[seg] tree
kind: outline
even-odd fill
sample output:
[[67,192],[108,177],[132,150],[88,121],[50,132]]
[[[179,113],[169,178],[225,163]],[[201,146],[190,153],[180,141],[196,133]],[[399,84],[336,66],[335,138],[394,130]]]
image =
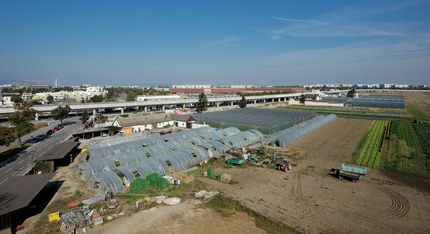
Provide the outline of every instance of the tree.
[[22,103],[23,101],[23,100],[20,95],[15,95],[11,97],[11,101],[16,104],[18,103]]
[[137,96],[137,94],[133,92],[128,92],[127,95],[126,101],[135,101]]
[[0,145],[3,145],[8,146],[16,140],[16,137],[14,129],[9,127],[1,126],[0,127]]
[[347,97],[354,97],[356,93],[356,92],[355,88],[353,88],[347,92]]
[[58,108],[53,109],[51,113],[52,113],[54,119],[56,120],[60,120],[61,124],[64,119],[67,118],[71,109],[69,109],[71,108],[67,105],[63,107],[61,106],[56,107]]
[[202,92],[203,93],[199,94],[198,102],[196,106],[196,111],[197,113],[201,113],[207,110],[208,105],[207,96]]
[[247,102],[245,96],[242,95],[242,99],[240,100],[238,104],[240,108],[245,108],[247,106]]
[[306,99],[304,94],[303,93],[300,97],[300,104],[305,105],[305,99]]
[[48,103],[50,104],[54,102],[54,100],[53,96],[49,95],[48,94],[47,99]]
[[85,110],[87,109],[83,110],[82,115],[80,118],[80,119],[83,125],[84,124],[85,124],[88,119],[89,119],[89,115],[87,110]]
[[25,102],[17,106],[16,111],[13,115],[11,115],[9,119],[11,123],[15,125],[15,133],[20,145],[22,145],[21,138],[24,135],[31,132],[33,129],[33,125],[30,121],[34,119],[35,114],[35,110],[31,108],[31,103]]
[[92,97],[88,100],[91,102],[102,102],[103,100],[103,96],[101,95],[96,95]]

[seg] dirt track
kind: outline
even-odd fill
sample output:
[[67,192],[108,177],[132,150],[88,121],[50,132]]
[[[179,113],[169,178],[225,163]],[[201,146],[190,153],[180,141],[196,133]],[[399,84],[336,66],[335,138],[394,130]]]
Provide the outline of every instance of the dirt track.
[[207,183],[226,192],[233,197],[237,198],[247,206],[295,228],[299,231],[310,233],[411,233],[430,233],[430,227],[428,223],[430,212],[430,197],[427,193],[412,187],[406,186],[376,170],[370,170],[363,180],[356,183],[348,181],[341,181],[327,174],[331,167],[339,167],[341,162],[350,160],[353,152],[362,137],[366,133],[371,122],[367,120],[338,119],[293,144],[290,148],[302,149],[307,152],[305,159],[300,161],[299,165],[286,173],[260,168],[249,167],[244,169],[218,169],[218,171],[232,174],[232,178],[240,183],[234,185],[224,184],[212,180],[202,179]]

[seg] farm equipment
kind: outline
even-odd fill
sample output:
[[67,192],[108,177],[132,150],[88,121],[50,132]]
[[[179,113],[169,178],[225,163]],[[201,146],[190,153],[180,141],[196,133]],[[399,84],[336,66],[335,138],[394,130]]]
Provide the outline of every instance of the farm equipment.
[[253,156],[261,155],[265,155],[267,153],[267,149],[265,147],[261,146],[253,149],[248,150],[248,154],[249,153]]
[[275,166],[276,170],[282,171],[286,172],[287,170],[291,170],[292,166],[296,166],[298,165],[290,161],[286,158],[284,158],[282,162],[283,163],[276,163]]
[[329,174],[333,175],[339,178],[340,179],[348,179],[352,181],[352,182],[356,182],[362,178],[367,172],[367,167],[364,167],[350,164],[342,163],[341,168],[342,169],[338,169],[332,168]]

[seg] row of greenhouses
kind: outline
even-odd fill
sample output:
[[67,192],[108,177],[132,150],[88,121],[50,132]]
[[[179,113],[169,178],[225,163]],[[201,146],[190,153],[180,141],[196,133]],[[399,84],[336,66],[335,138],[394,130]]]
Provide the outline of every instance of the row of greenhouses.
[[264,142],[276,145],[276,146],[285,147],[292,143],[297,139],[307,134],[328,123],[336,119],[336,115],[333,114],[329,115],[321,115],[309,120],[296,125],[292,127],[276,133],[272,134],[265,138]]
[[[76,168],[76,172],[82,179],[86,181],[86,187],[95,189],[102,193],[111,192],[115,193],[124,191],[127,186],[137,178],[143,178],[152,173],[164,174],[170,170],[184,170],[194,165],[220,155],[233,147],[243,147],[258,142],[262,141],[262,134],[255,130],[243,132],[225,129],[223,130],[214,130],[211,137],[208,132],[204,134],[207,139],[211,138],[213,140],[207,140],[202,137],[192,137],[175,142],[171,141],[166,142],[145,147],[139,150],[132,151],[108,157],[92,160],[81,164]],[[239,132],[231,135],[219,133],[227,130],[229,132]]]
[[265,109],[249,108],[240,108],[242,109],[226,110],[228,111],[210,112],[193,115],[193,118],[199,123],[204,123],[216,128],[235,127],[243,131],[255,129],[265,134],[271,134],[312,118],[316,116],[315,112],[295,110]]
[[123,154],[127,152],[136,151],[145,149],[150,146],[161,144],[167,142],[171,142],[174,144],[181,144],[184,139],[194,144],[200,143],[202,139],[207,140],[217,139],[223,137],[229,136],[241,132],[237,128],[215,129],[206,127],[191,130],[175,132],[170,134],[161,135],[155,134],[150,135],[146,135],[140,139],[127,142],[117,145],[112,145],[98,148],[94,149],[90,148],[85,153],[84,160],[88,159],[90,161],[113,156],[119,154]]
[[402,98],[352,98],[347,100],[344,104],[344,106],[354,106],[369,107],[390,108],[404,109],[406,107]]
[[[124,135],[119,135],[103,139],[93,143],[94,144],[90,144],[89,148],[94,149],[104,148],[107,147],[120,145],[126,143],[133,142],[137,142],[141,141],[149,136],[153,137],[155,135],[153,134],[149,134],[149,133],[145,131],[146,132],[140,132]],[[207,132],[209,131],[213,131],[213,129],[208,127],[203,127],[201,128],[193,129],[189,131],[181,131],[170,134],[168,135],[173,138],[177,135],[183,136],[192,135],[199,133]]]

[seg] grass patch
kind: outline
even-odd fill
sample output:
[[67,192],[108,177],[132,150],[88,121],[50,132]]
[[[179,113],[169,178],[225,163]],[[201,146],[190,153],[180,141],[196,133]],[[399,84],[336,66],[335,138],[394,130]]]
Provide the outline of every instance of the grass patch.
[[206,203],[204,203],[204,206],[213,210],[219,213],[224,216],[230,216],[237,212],[245,212],[250,216],[254,218],[257,227],[264,230],[268,233],[272,234],[291,233],[298,233],[294,229],[290,227],[279,222],[273,220],[244,206],[238,201],[230,197],[221,194],[214,197],[213,199]]
[[420,142],[411,122],[404,121],[400,122],[392,122],[390,130],[390,136],[388,140],[388,146],[384,153],[387,160],[385,165],[385,169],[389,170],[393,170],[428,176],[430,175],[429,165],[429,161],[426,157],[426,155],[423,151],[421,142]]

